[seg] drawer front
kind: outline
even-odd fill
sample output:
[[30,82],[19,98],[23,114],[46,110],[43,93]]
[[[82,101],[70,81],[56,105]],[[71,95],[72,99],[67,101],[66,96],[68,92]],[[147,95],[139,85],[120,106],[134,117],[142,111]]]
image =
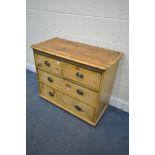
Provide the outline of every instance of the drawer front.
[[36,67],[40,68],[49,72],[50,72],[61,75],[61,61],[48,57],[40,54],[35,53],[35,55],[34,53],[35,59]]
[[95,110],[95,109],[71,97],[69,97],[69,96],[59,92],[54,89],[51,88],[43,84],[40,84],[41,94],[43,96],[55,104],[63,108],[63,107],[69,111],[82,117],[90,121],[93,121]]
[[96,71],[92,71],[88,69],[87,69],[74,65],[67,63],[63,63],[63,73],[64,77],[66,77],[73,80],[81,83],[94,88],[97,89],[99,89],[101,77],[101,73],[95,72]]
[[38,75],[39,81],[40,81],[45,84],[53,88],[60,89],[62,90],[64,83],[63,85],[64,81],[63,79],[56,76],[52,74],[46,72],[39,69],[38,70]]
[[96,107],[97,100],[98,94],[98,93],[94,91],[84,87],[78,85],[68,81],[69,80],[65,80],[64,85],[64,91],[68,94],[69,94],[74,97],[94,107]]
[[39,81],[40,81],[45,84],[46,84],[51,87],[54,88],[55,88],[62,91],[66,94],[71,95],[71,96],[76,98],[94,107],[96,107],[97,97],[98,97],[98,93],[94,91],[84,87],[78,85],[67,80],[65,80],[61,78],[59,78],[59,77],[46,72],[38,69]]

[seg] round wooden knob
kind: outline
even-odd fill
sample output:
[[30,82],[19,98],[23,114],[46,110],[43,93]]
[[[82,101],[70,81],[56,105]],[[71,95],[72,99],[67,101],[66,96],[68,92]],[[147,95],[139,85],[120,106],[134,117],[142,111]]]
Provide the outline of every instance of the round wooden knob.
[[52,97],[54,96],[54,93],[52,92],[47,93]]
[[50,77],[47,78],[49,82],[53,82],[53,79]]
[[75,108],[79,111],[81,111],[82,110],[80,106],[76,105]]
[[48,61],[44,61],[44,64],[48,67],[50,67],[50,63]]
[[77,77],[82,78],[84,77],[83,74],[79,73],[78,71],[76,74]]
[[79,89],[77,89],[77,93],[80,95],[84,95],[83,91]]

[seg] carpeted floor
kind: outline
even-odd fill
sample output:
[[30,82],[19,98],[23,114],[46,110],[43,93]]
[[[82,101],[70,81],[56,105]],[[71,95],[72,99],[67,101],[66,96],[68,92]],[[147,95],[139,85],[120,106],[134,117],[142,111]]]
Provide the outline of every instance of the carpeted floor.
[[111,106],[109,106],[107,110],[95,128],[87,124],[66,112],[62,110],[42,99],[38,95],[36,76],[34,72],[27,71],[27,133],[26,137],[27,139],[27,155],[129,155],[129,117],[128,113],[122,111]]

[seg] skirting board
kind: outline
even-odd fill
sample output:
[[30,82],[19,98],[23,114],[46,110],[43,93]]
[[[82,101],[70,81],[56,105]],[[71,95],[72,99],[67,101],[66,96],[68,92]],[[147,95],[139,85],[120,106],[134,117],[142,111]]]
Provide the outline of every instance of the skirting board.
[[[122,110],[126,112],[129,112],[129,103],[128,102],[114,96],[111,96],[110,103],[110,105]],[[26,69],[36,73],[35,65],[33,64],[27,63],[26,65]]]
[[35,73],[36,73],[36,69],[34,64],[27,63],[26,65],[26,69]]
[[123,100],[117,97],[113,96],[111,96],[110,101],[110,105],[122,110],[129,113],[129,102]]

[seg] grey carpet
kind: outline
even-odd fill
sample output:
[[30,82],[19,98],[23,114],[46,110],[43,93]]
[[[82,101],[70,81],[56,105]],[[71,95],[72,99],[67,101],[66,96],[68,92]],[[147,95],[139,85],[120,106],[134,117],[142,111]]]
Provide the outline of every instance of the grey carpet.
[[27,89],[27,122],[27,132],[26,136],[27,142],[27,155],[129,155],[129,117],[128,113],[122,111],[116,108],[109,106],[101,119],[98,124],[95,128],[80,120],[68,113],[62,110],[42,99],[38,95],[36,76],[36,74],[27,70],[27,84],[26,82]]

